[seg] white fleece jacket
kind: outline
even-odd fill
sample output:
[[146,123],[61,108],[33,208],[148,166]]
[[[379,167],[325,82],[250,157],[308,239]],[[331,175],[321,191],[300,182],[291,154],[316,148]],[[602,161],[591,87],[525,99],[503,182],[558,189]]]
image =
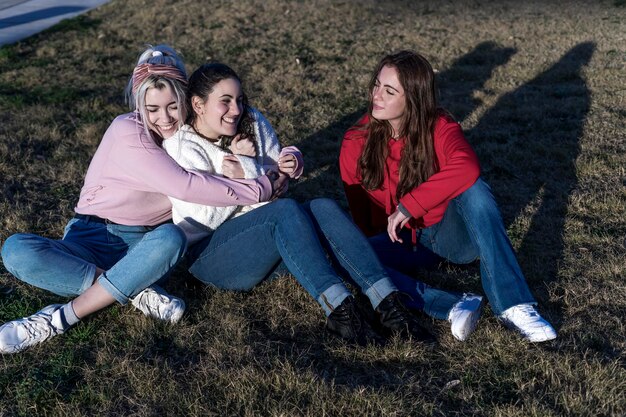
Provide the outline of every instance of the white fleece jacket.
[[[231,154],[219,147],[219,142],[213,143],[199,136],[190,125],[184,125],[177,133],[163,142],[163,147],[166,151],[179,165],[188,170],[202,171],[213,174],[222,174],[222,164],[224,156]],[[254,157],[235,155],[241,164],[246,179],[253,179],[265,174],[270,169],[278,170],[278,159],[284,155],[291,154],[296,157],[297,167],[291,177],[296,179],[302,174],[303,168],[302,156],[299,150],[293,146],[287,147],[281,150],[277,135],[269,122],[259,111],[253,108],[248,108],[254,120],[254,131],[258,155]],[[174,223],[181,227],[188,239],[188,243],[192,244],[211,234],[214,230],[231,217],[235,217],[266,203],[261,203],[250,206],[238,206],[216,207],[186,202],[170,197],[172,204],[172,216]]]

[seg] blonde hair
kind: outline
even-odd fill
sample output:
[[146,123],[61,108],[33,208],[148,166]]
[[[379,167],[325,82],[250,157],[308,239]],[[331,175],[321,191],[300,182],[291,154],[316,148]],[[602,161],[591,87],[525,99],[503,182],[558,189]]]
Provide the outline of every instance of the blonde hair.
[[[143,80],[139,86],[134,86],[134,78],[132,75],[125,90],[126,101],[130,108],[138,113],[140,119],[143,123],[146,134],[160,145],[159,141],[154,136],[147,125],[148,115],[145,102],[146,93],[151,88],[162,90],[169,87],[176,97],[178,107],[177,111],[178,119],[178,128],[182,127],[185,121],[187,114],[186,86],[180,80],[160,74],[150,74]],[[166,45],[160,45],[154,46],[148,45],[148,48],[140,54],[137,62],[137,66],[144,64],[163,65],[172,66],[186,78],[186,71],[182,60],[173,48]]]

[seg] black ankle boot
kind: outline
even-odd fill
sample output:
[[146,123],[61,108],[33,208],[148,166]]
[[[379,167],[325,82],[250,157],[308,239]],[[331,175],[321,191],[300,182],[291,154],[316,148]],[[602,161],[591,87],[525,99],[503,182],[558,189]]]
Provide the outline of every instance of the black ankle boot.
[[382,300],[376,309],[380,316],[380,322],[383,327],[393,333],[397,333],[405,340],[411,338],[416,341],[431,344],[437,343],[435,337],[418,323],[416,319],[403,303],[400,298],[400,293],[396,291],[390,294]]
[[356,307],[354,298],[349,296],[328,316],[326,326],[330,332],[344,339],[348,342],[363,346],[370,344],[381,346],[385,344],[385,340],[375,332],[361,315]]

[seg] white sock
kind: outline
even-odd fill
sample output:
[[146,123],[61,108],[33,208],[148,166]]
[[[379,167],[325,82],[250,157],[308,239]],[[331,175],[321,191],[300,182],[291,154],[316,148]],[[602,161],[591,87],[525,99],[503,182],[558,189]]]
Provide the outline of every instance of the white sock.
[[52,320],[53,324],[64,331],[68,329],[72,326],[81,320],[76,316],[71,301],[61,307],[52,314]]

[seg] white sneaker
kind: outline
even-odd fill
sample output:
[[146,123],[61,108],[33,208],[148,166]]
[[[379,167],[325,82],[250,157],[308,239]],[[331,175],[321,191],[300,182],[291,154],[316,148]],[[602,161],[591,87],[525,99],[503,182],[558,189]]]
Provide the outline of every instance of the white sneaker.
[[452,307],[448,316],[448,320],[451,324],[451,331],[454,337],[459,340],[462,341],[466,340],[475,329],[480,316],[483,303],[483,297],[475,294],[467,293]]
[[132,305],[141,311],[147,316],[176,323],[181,319],[185,310],[185,304],[183,300],[169,294],[164,290],[156,285],[153,285],[140,292],[131,301]]
[[541,342],[551,340],[557,337],[556,331],[546,320],[541,317],[533,305],[529,304],[521,304],[509,308],[502,313],[499,317],[507,326],[520,332],[525,339],[531,342]]
[[52,317],[53,313],[63,306],[63,304],[55,304],[46,307],[40,311],[28,317],[8,322],[0,327],[0,353],[4,354],[11,353],[17,353],[31,346],[42,342],[65,331],[61,323],[58,313],[55,318]]

